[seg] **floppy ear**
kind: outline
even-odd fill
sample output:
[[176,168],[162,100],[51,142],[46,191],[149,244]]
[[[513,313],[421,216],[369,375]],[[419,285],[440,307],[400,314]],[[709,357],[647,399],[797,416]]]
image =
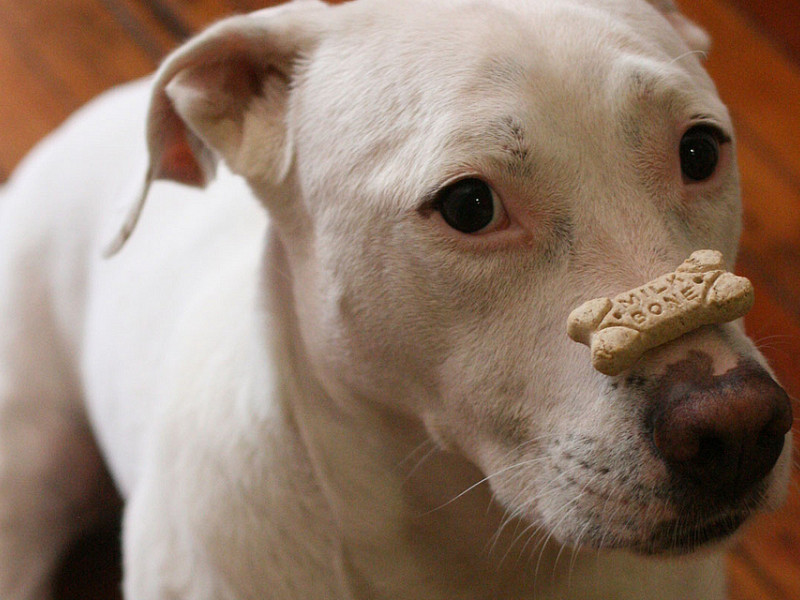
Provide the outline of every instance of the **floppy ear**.
[[155,76],[147,123],[147,143],[149,154],[149,166],[143,190],[117,236],[106,251],[106,256],[116,253],[132,233],[140,215],[151,184],[154,180],[165,179],[203,188],[214,176],[218,159],[223,160],[232,171],[252,180],[267,184],[279,184],[286,176],[291,166],[293,151],[285,120],[292,73],[299,58],[312,48],[318,36],[313,13],[329,7],[318,0],[296,0],[290,3],[221,21],[178,49],[167,58]]
[[706,53],[710,49],[711,43],[710,37],[705,30],[683,15],[673,0],[647,0],[664,16],[690,48],[692,50]]

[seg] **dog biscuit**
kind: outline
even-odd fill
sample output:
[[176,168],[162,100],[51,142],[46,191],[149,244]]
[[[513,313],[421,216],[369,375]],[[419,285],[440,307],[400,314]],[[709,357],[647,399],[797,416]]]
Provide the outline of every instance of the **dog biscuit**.
[[695,252],[673,272],[661,276],[639,287],[610,298],[599,298],[588,301],[573,311],[568,318],[568,335],[574,340],[590,347],[593,366],[605,375],[617,375],[632,366],[645,351],[673,340],[702,326],[735,320],[748,312],[754,303],[753,287],[749,280],[725,271],[722,254],[712,250],[700,250]]

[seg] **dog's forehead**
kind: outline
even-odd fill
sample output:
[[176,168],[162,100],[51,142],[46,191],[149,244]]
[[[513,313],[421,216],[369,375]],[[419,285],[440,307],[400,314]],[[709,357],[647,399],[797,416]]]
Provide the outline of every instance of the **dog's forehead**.
[[[594,105],[645,88],[652,92],[664,87],[666,71],[679,71],[713,93],[713,89],[698,60],[691,54],[667,21],[644,0],[442,0],[434,3],[427,0],[363,0],[344,5],[315,59],[312,71],[320,85],[313,92],[332,102],[338,114],[347,115],[343,103],[358,107],[362,122],[365,116],[359,100],[374,113],[401,110],[423,124],[431,111],[442,115],[453,108],[466,118],[470,101],[509,98],[509,103],[525,95],[542,105],[562,106],[567,95],[576,104],[590,99]],[[486,107],[477,103],[474,108],[487,114]]]
[[[363,185],[391,182],[397,198],[418,198],[423,188],[436,185],[463,160],[497,149],[501,159],[521,160],[536,155],[542,165],[543,155],[527,151],[528,143],[572,135],[592,138],[591,127],[602,128],[628,102],[627,98],[669,88],[671,73],[703,81],[702,87],[714,90],[695,57],[679,60],[688,50],[666,20],[644,0],[553,1],[549,0],[479,0],[407,1],[362,0],[342,6],[327,35],[307,64],[297,99],[307,130],[298,137],[300,154],[312,139],[318,152],[305,154],[306,164],[313,163],[316,176],[325,177],[327,164],[334,170],[350,172],[354,185],[367,164]],[[341,148],[334,163],[326,158],[331,147]]]
[[464,61],[512,49],[517,54],[533,51],[541,57],[579,53],[589,62],[598,52],[601,59],[604,49],[625,50],[673,58],[686,51],[686,47],[664,17],[645,0],[441,0],[434,2],[427,0],[361,0],[343,6],[336,29],[347,46],[357,43],[363,51],[378,50],[380,54],[372,59],[389,58],[412,51],[417,57],[434,56],[446,64],[449,57]]

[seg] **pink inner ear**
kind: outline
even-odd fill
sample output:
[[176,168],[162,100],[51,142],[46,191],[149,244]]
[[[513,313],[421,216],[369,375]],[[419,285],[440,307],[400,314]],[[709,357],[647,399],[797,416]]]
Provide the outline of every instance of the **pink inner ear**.
[[206,185],[206,177],[187,139],[185,131],[177,131],[170,134],[164,143],[157,170],[154,174],[154,179],[168,179],[189,185],[200,187]]

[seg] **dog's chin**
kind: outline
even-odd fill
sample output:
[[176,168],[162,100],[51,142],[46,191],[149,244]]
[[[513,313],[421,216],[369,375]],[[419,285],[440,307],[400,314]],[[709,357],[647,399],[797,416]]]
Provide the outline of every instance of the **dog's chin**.
[[735,500],[694,501],[679,493],[674,509],[676,516],[658,521],[648,527],[640,540],[630,545],[629,550],[644,555],[680,555],[692,553],[703,549],[719,547],[727,542],[756,514],[762,511],[769,511],[775,500],[771,498],[768,482],[765,481],[756,486],[744,496]]
[[765,508],[766,500],[765,486],[759,486],[744,498],[724,503],[701,501],[689,502],[683,494],[676,494],[677,498],[656,500],[649,506],[639,506],[631,512],[610,510],[588,510],[581,516],[573,513],[574,521],[568,527],[563,520],[554,526],[553,536],[566,546],[595,550],[625,551],[644,556],[679,556],[723,547],[755,513]]
[[651,530],[647,539],[630,547],[629,550],[646,556],[667,555],[682,555],[721,545],[730,539],[750,517],[750,512],[732,512],[704,520],[698,519],[693,522],[687,518],[676,519],[659,523]]
[[595,550],[604,550],[625,551],[644,556],[655,557],[662,556],[666,557],[686,555],[700,551],[717,548],[729,542],[751,516],[751,511],[742,511],[725,512],[714,516],[685,516],[663,520],[653,524],[642,524],[639,534],[622,533],[597,527],[592,534],[585,532],[581,537],[565,536],[557,536],[563,545]]

